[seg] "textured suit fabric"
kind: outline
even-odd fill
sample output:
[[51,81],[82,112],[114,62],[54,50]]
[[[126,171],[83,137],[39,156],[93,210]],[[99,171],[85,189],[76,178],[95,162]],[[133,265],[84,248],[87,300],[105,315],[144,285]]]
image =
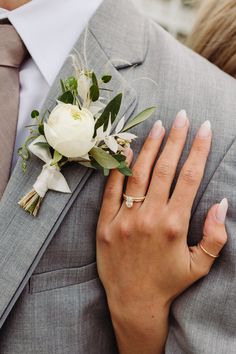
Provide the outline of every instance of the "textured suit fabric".
[[[190,119],[191,128],[178,171],[186,158],[194,136],[201,123],[207,119],[211,120],[214,137],[206,171],[193,207],[189,235],[189,244],[194,244],[201,240],[203,223],[208,207],[227,196],[230,206],[227,222],[229,241],[207,277],[194,285],[178,298],[172,306],[169,335],[166,346],[166,353],[207,354],[235,353],[236,301],[235,296],[236,232],[236,167],[235,159],[236,153],[236,81],[179,43],[152,21],[145,19],[128,0],[105,0],[90,22],[88,28],[74,46],[78,52],[87,58],[88,66],[100,74],[104,72],[112,73],[113,79],[111,85],[115,92],[122,90],[126,93],[122,110],[128,120],[132,115],[149,106],[156,105],[157,109],[152,119],[132,130],[140,138],[132,145],[136,156],[154,121],[161,118],[168,132],[175,115],[180,109],[185,108]],[[72,196],[49,192],[38,217],[34,219],[15,204],[21,195],[29,190],[42,166],[41,162],[34,158],[27,174],[23,177],[18,163],[0,204],[0,315],[2,327],[0,333],[0,354],[112,354],[117,352],[104,291],[97,276],[95,242],[96,228],[105,180],[101,174],[76,165],[69,166],[64,172],[72,190]],[[57,79],[45,103],[45,108],[51,108],[59,91],[59,84]],[[64,78],[73,72],[69,58],[58,77]]]

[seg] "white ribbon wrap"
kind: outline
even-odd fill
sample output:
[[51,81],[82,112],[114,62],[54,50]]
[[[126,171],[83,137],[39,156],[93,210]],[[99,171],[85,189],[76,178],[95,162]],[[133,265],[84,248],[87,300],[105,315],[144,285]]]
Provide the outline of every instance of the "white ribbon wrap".
[[33,186],[34,190],[38,193],[41,198],[43,198],[48,190],[52,190],[61,192],[66,193],[71,193],[71,191],[64,176],[62,174],[57,166],[51,166],[52,157],[50,151],[44,147],[35,144],[39,142],[45,143],[47,142],[44,136],[42,134],[32,142],[29,146],[29,150],[36,156],[46,163],[45,164],[42,169],[42,171],[38,177],[34,185]]

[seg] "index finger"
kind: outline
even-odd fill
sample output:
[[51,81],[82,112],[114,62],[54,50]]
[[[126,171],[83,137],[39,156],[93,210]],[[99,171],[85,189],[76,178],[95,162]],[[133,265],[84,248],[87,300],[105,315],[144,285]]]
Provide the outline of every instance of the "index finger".
[[188,214],[190,213],[192,206],[204,174],[205,168],[211,145],[212,135],[211,125],[209,121],[205,121],[201,126],[194,140],[189,156],[184,165],[180,173],[176,186],[169,202],[170,206],[172,206],[181,212],[181,213]]

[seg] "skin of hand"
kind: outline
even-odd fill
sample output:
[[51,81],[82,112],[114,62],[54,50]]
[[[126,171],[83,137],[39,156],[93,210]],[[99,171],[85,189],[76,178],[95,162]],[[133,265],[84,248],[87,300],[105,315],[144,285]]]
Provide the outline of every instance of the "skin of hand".
[[[196,135],[189,155],[180,173],[174,191],[170,197],[170,190],[177,167],[186,139],[189,127],[189,121],[184,110],[177,115],[164,148],[156,162],[155,161],[165,134],[161,121],[155,123],[132,169],[133,175],[127,179],[126,195],[138,197],[146,195],[146,199],[141,203],[135,203],[129,210],[122,198],[125,177],[115,170],[112,171],[106,185],[97,230],[97,261],[99,275],[105,289],[120,354],[157,354],[163,352],[168,331],[168,318],[170,306],[173,300],[194,282],[207,275],[215,259],[204,252],[199,245],[192,247],[187,246],[187,237],[192,205],[202,179],[211,145],[212,133],[210,121],[203,123]],[[223,199],[221,203],[213,205],[208,212],[203,229],[202,246],[213,255],[218,255],[228,239],[224,223],[228,206],[227,200]],[[132,159],[132,150],[128,149],[126,153],[128,165]]]
[[31,1],[32,0],[0,0],[0,7],[1,7],[8,10],[13,10]]

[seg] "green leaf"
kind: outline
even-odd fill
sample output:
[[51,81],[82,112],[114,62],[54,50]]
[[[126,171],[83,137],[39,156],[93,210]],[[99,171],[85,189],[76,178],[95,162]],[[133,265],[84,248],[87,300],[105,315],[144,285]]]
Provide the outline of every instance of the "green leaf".
[[58,99],[60,101],[66,104],[73,104],[74,100],[74,97],[72,93],[70,92],[72,91],[67,91],[63,93]]
[[104,176],[107,176],[105,177],[109,176],[110,170],[105,168],[103,170]]
[[39,116],[39,112],[37,110],[33,110],[31,113],[31,118],[34,119],[38,117]]
[[126,156],[125,156],[121,154],[115,154],[117,155],[113,155],[113,156],[117,161],[121,163],[121,162],[126,161]]
[[123,162],[120,162],[119,168],[122,168],[120,169],[127,167],[127,162],[125,161],[121,161]]
[[76,91],[78,86],[78,83],[76,78],[72,76],[68,78],[65,82],[65,87],[66,87],[68,91]]
[[98,86],[94,85],[93,84],[90,88],[90,97],[93,102],[97,101],[99,98],[99,90]]
[[63,94],[64,93],[66,92],[65,86],[63,80],[60,79],[60,83]]
[[38,132],[42,135],[44,135],[44,125],[43,124],[39,124],[38,128]]
[[120,93],[112,99],[105,108],[103,112],[97,122],[95,126],[95,132],[100,126],[104,126],[104,131],[107,129],[108,123],[111,116],[111,122],[112,124],[115,120],[120,109],[122,98],[122,93]]
[[92,80],[93,84],[90,88],[90,97],[93,102],[97,101],[99,98],[99,88],[97,79],[95,74],[93,71],[92,76]]
[[46,142],[38,142],[33,144],[36,145],[40,146],[44,148],[50,148],[50,145]]
[[95,169],[103,169],[100,164],[98,164],[93,158],[91,161],[91,166]]
[[53,161],[52,159],[51,166],[55,165],[61,160],[63,156],[56,150],[54,150]]
[[118,169],[122,174],[129,177],[130,176],[132,176],[132,171],[128,166],[124,166],[126,167],[118,168]]
[[28,160],[30,157],[30,153],[28,149],[24,146],[22,148],[21,146],[18,150],[18,155],[24,160]]
[[24,174],[27,170],[27,165],[26,161],[22,159],[21,163],[21,167]]
[[122,131],[123,132],[124,132],[141,123],[148,119],[154,112],[156,109],[156,107],[149,107],[151,108],[146,109],[140,113],[134,118],[126,124]]
[[111,82],[110,81],[112,78],[112,76],[110,75],[105,75],[100,79],[105,83]]
[[91,155],[97,163],[101,166],[106,169],[113,169],[119,167],[119,162],[113,157],[108,153],[102,149],[97,147],[94,147],[90,152]]

